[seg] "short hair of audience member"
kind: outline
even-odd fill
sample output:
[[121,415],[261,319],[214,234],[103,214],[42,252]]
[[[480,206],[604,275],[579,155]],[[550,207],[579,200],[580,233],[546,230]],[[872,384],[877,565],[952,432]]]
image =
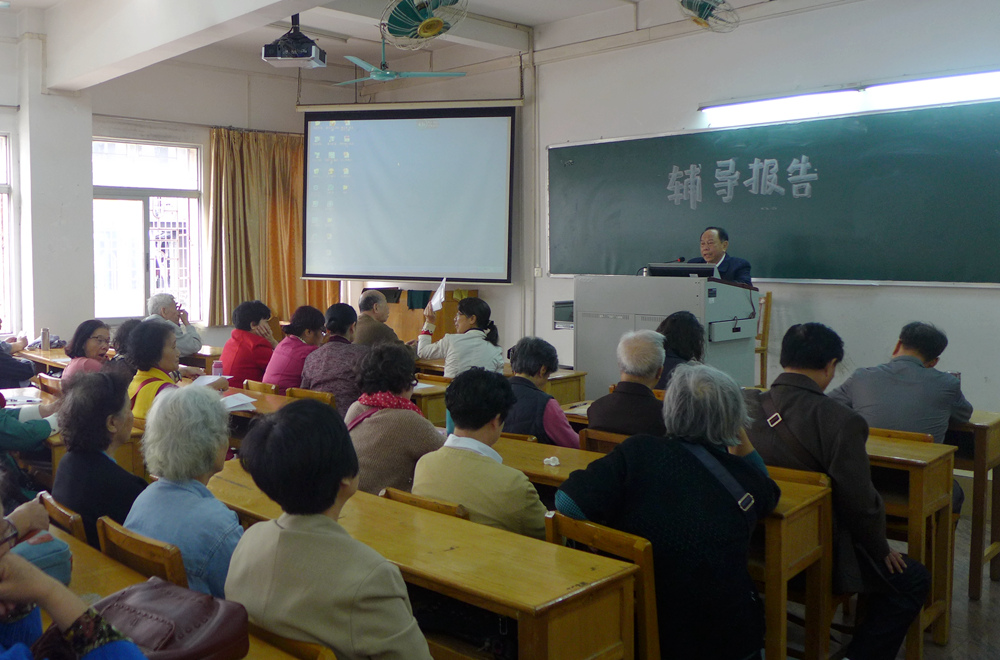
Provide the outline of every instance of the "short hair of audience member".
[[132,331],[143,322],[139,319],[128,319],[121,324],[115,331],[111,344],[116,353],[124,355],[127,354],[127,350],[128,338]]
[[259,300],[241,302],[234,310],[232,316],[233,325],[238,329],[246,331],[250,331],[253,324],[268,320],[272,317],[272,312],[266,304]]
[[147,371],[157,366],[162,356],[164,347],[169,336],[174,334],[173,327],[159,322],[143,322],[129,334],[127,354],[132,363],[141,371]]
[[740,443],[739,431],[751,422],[740,387],[732,377],[715,368],[700,364],[682,364],[675,367],[664,397],[663,416],[667,435],[700,440],[705,443],[720,446],[735,446]]
[[831,328],[819,323],[811,322],[791,326],[783,337],[780,358],[780,363],[783,368],[814,369],[823,369],[831,360],[842,361],[844,357],[844,342]]
[[97,319],[92,319],[80,323],[76,329],[73,336],[67,344],[64,350],[67,356],[71,358],[86,357],[86,343],[97,329],[105,329],[110,330],[108,325],[102,321]]
[[376,289],[368,289],[360,295],[358,305],[361,312],[373,310],[376,305],[385,300],[384,294]]
[[671,350],[678,356],[686,360],[702,361],[704,356],[705,333],[704,328],[695,315],[688,311],[679,311],[671,314],[662,321],[656,329],[664,338],[664,346],[666,350]]
[[456,428],[474,430],[482,428],[499,414],[501,423],[505,420],[510,408],[514,405],[516,398],[508,381],[503,375],[475,367],[456,376],[446,389],[445,396],[446,407],[452,418]]
[[325,318],[322,312],[314,307],[306,305],[298,307],[293,313],[289,323],[282,328],[285,335],[301,336],[304,331],[309,330],[318,332],[325,328]]
[[544,366],[547,371],[550,375],[559,369],[558,355],[555,347],[548,342],[538,337],[524,337],[516,343],[511,352],[511,369],[516,374],[525,374],[536,377]]
[[665,357],[664,340],[663,336],[653,330],[638,330],[625,333],[620,340],[617,349],[617,360],[621,372],[630,376],[646,379],[653,378],[663,365]]
[[142,449],[150,474],[173,481],[187,481],[212,473],[221,447],[229,442],[228,414],[223,405],[219,393],[213,389],[205,387],[169,388],[157,395],[147,417],[145,430],[142,440]]
[[374,346],[364,356],[359,364],[358,386],[363,394],[372,394],[383,392],[390,392],[397,395],[407,390],[413,385],[415,374],[415,358],[407,346],[397,343],[381,343]]
[[335,409],[319,401],[305,399],[292,402],[274,413],[256,419],[241,444],[240,461],[260,489],[286,512],[295,515],[319,514],[325,512],[335,503],[343,479],[357,476],[359,469],[358,459],[346,425]]
[[729,236],[727,231],[721,227],[713,226],[709,226],[703,230],[702,234],[708,231],[713,230],[717,232],[720,242],[725,242],[729,240]]
[[64,401],[59,413],[60,433],[68,451],[82,451],[101,452],[106,450],[110,445],[112,437],[107,427],[107,417],[118,415],[128,403],[127,399],[128,381],[122,374],[113,372],[97,372],[95,373],[79,373],[66,384],[63,391]]
[[948,341],[945,333],[933,325],[921,322],[911,322],[903,327],[899,336],[899,341],[904,347],[917,352],[928,362],[939,357],[947,347]]
[[159,293],[150,297],[147,302],[147,314],[150,315],[159,314],[163,308],[171,308],[176,306],[176,301],[173,295],[168,293]]
[[351,305],[344,303],[336,303],[327,309],[325,315],[326,328],[330,332],[337,335],[346,335],[353,324],[357,322],[358,318],[357,313]]
[[485,331],[487,341],[495,346],[499,346],[499,334],[496,325],[490,320],[491,314],[491,310],[488,304],[482,299],[475,297],[468,297],[459,301],[457,307],[458,313],[470,318],[475,315],[477,328]]

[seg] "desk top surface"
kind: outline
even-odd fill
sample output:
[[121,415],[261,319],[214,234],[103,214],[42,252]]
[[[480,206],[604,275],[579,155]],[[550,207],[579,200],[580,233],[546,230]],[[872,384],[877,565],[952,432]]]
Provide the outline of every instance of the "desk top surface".
[[67,367],[71,359],[62,348],[45,350],[39,349],[26,349],[19,352],[14,356],[25,358],[33,361],[63,367]]
[[[602,453],[532,442],[501,437],[493,447],[502,457],[504,464],[524,472],[533,482],[540,476],[546,481],[564,481],[573,471],[584,469],[593,461],[603,457]],[[557,457],[561,463],[557,466],[544,465],[543,460],[550,457]]]
[[980,428],[990,428],[1000,426],[1000,413],[977,410],[974,410],[969,421],[962,423],[951,423],[950,428],[958,430],[972,430]]
[[[568,598],[582,593],[594,586],[629,575],[636,570],[633,565],[588,553],[583,553],[553,544],[359,492],[346,503],[339,522],[356,539],[370,546],[398,566],[406,578],[469,601],[499,605],[508,612],[541,613]],[[209,488],[221,501],[260,518],[271,519],[281,515],[280,507],[261,492],[237,461],[228,461],[223,471],[210,480]]]
[[867,452],[871,460],[881,462],[903,466],[921,466],[928,465],[947,456],[956,452],[957,448],[951,445],[886,438],[877,436],[869,436],[866,445]]

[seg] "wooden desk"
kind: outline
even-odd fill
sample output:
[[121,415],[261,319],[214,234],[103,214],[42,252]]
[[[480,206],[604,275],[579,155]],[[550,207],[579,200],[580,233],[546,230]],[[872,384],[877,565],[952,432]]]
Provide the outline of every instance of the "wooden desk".
[[571,425],[585,427],[589,426],[589,422],[588,413],[590,405],[593,401],[589,400],[571,402],[561,405]]
[[[915,442],[870,436],[866,445],[872,467],[902,471],[907,474],[907,492],[901,493],[881,489],[887,514],[907,519],[907,554],[926,566],[931,576],[931,585],[928,602],[909,630],[906,643],[906,658],[915,660],[923,657],[923,631],[930,626],[933,640],[938,645],[946,644],[949,638],[952,588],[953,537],[954,527],[951,521],[952,485],[955,447],[941,444]],[[873,471],[873,479],[878,487],[878,473]]]
[[212,374],[212,366],[215,361],[221,359],[222,347],[207,346],[203,346],[198,352],[190,355],[180,357],[180,364],[202,368],[208,374]]
[[[971,459],[965,452],[955,457],[955,468],[973,471],[973,482],[970,559],[969,568],[969,599],[979,600],[982,590],[983,564],[990,563],[990,580],[1000,580],[1000,485],[1000,413],[974,411],[970,422],[950,425],[945,442],[951,444],[959,444],[962,435],[971,435],[973,445]],[[985,544],[985,529],[988,492],[990,488],[990,473],[991,469],[993,478],[991,523],[989,545]]]
[[277,394],[269,394],[247,390],[240,388],[229,387],[222,395],[224,397],[239,393],[254,399],[255,411],[235,411],[229,414],[246,417],[252,417],[258,415],[269,414],[275,412],[284,406],[297,399]]
[[41,364],[49,368],[61,370],[65,369],[68,365],[71,359],[66,353],[63,348],[44,350],[38,349],[25,349],[16,354],[15,357],[24,358],[36,363]]
[[411,400],[420,408],[426,418],[436,426],[443,427],[446,422],[445,390],[447,386],[441,383],[420,381],[424,387],[414,390]]
[[[369,545],[399,567],[405,581],[518,620],[519,657],[535,659],[554,658],[633,658],[634,648],[633,565],[564,547],[359,492],[346,503],[339,522],[356,539]],[[242,516],[264,520],[279,516],[280,508],[260,491],[236,461],[228,461],[223,471],[211,480],[208,487],[219,499]]]
[[[582,400],[585,395],[585,379],[587,372],[560,369],[551,375],[544,389],[561,404],[576,402]],[[416,363],[418,372],[433,375],[444,375],[444,359],[418,359]],[[508,361],[504,367],[504,375],[508,377],[513,375]]]
[[[493,447],[501,456],[505,465],[515,468],[526,474],[531,482],[559,487],[573,471],[584,469],[592,462],[604,456],[600,453],[538,443],[533,443],[501,437]],[[560,465],[556,466],[545,465],[542,460],[554,456],[560,459]]]
[[[72,573],[69,588],[86,602],[93,604],[102,598],[135,584],[146,581],[146,577],[126,566],[106,556],[83,542],[53,526],[49,529],[53,535],[69,544],[73,557]],[[251,635],[248,658],[275,659],[288,659],[294,657],[278,649]]]

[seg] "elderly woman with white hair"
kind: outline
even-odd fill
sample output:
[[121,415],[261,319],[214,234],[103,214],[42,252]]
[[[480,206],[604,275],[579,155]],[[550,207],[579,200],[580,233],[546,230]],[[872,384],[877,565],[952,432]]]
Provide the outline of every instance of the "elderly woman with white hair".
[[189,588],[222,598],[231,557],[243,532],[236,515],[212,495],[207,486],[209,479],[223,468],[228,446],[228,416],[216,391],[202,387],[186,387],[165,391],[157,396],[148,416],[142,447],[149,472],[159,478],[137,497],[124,524],[127,529],[178,547],[181,551]]
[[684,364],[675,368],[662,406],[667,438],[639,434],[624,441],[608,455],[571,474],[556,495],[556,507],[563,514],[609,526],[650,540],[653,547],[660,641],[663,658],[712,658],[718,660],[759,659],[763,641],[763,608],[747,569],[748,545],[754,522],[772,511],[781,494],[743,430],[750,422],[739,386],[731,377],[707,365]]

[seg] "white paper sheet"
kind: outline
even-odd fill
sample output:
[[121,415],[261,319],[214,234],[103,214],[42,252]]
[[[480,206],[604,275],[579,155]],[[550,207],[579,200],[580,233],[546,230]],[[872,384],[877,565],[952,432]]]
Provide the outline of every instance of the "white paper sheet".
[[442,308],[445,297],[446,278],[443,278],[439,286],[433,295],[430,301],[432,308],[435,312]]
[[222,402],[227,411],[231,412],[242,411],[251,411],[255,410],[254,402],[253,398],[241,393],[235,393],[231,395],[223,397]]
[[207,375],[201,375],[192,381],[191,385],[196,386],[210,386],[220,380],[225,380],[225,377],[221,376]]

